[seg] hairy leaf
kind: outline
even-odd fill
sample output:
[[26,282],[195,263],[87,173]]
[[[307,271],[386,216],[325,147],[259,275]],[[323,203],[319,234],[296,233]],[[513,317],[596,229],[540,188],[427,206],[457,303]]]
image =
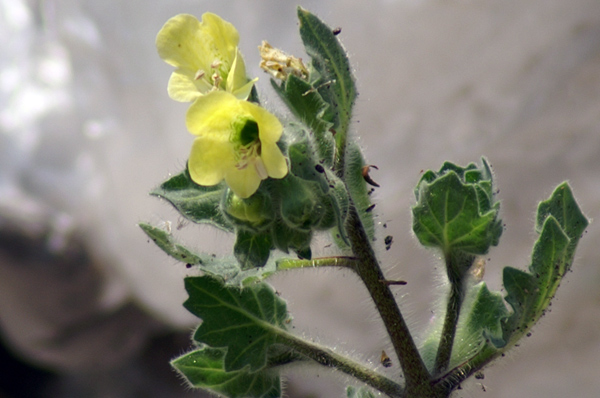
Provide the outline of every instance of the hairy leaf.
[[210,275],[222,278],[227,284],[239,286],[262,280],[269,276],[276,271],[275,261],[269,262],[265,267],[242,270],[238,261],[232,256],[223,258],[204,253],[199,254],[176,242],[172,234],[159,228],[154,227],[144,223],[138,224],[153,242],[167,254],[181,262],[186,263],[189,268],[193,270],[199,270]]
[[189,295],[188,299],[184,304],[185,308],[203,320],[193,337],[195,341],[217,348],[228,348],[224,360],[224,369],[229,372],[242,369],[249,365],[251,373],[265,368],[269,347],[275,343],[277,331],[283,329],[288,318],[285,302],[277,296],[274,290],[268,285],[264,283],[252,284],[244,288],[240,288],[228,285],[217,279],[207,276],[201,277],[189,277],[185,279],[185,287]]
[[260,398],[277,398],[281,396],[281,382],[277,372],[265,371],[250,372],[247,367],[241,370],[226,372],[224,368],[224,360],[227,350],[220,348],[203,347],[175,359],[171,362],[172,366],[180,372],[193,387],[205,389],[230,398],[243,398],[247,397]]
[[413,230],[423,246],[439,247],[445,254],[457,251],[475,255],[486,253],[491,245],[497,244],[501,230],[497,214],[497,208],[487,209],[481,209],[479,196],[476,185],[462,182],[460,177],[455,171],[448,171],[430,182],[421,180],[417,196],[418,202],[413,208]]
[[198,185],[192,181],[186,168],[182,173],[172,177],[166,181],[157,188],[150,192],[151,195],[161,197],[169,202],[186,218],[196,223],[208,223],[226,231],[232,231],[233,228],[223,215],[220,208],[220,203],[223,196],[226,185],[222,183],[212,186],[202,186]]
[[311,58],[311,66],[316,71],[319,78],[311,83],[327,103],[331,104],[330,109],[334,128],[337,133],[335,138],[338,143],[338,150],[345,147],[345,141],[352,114],[352,109],[356,96],[354,80],[346,53],[339,41],[330,28],[314,15],[299,7],[298,14],[300,25],[300,34],[307,53]]

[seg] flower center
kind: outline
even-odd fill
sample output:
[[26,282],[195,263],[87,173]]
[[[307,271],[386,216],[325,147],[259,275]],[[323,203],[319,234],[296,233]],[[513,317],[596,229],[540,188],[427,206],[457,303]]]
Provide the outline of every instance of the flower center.
[[234,131],[231,138],[236,154],[236,163],[235,167],[239,170],[243,170],[249,166],[253,165],[261,179],[265,179],[268,175],[261,157],[261,143],[259,137],[259,127],[256,121],[249,119],[245,119],[234,124]]
[[218,89],[224,78],[224,74],[221,67],[223,63],[219,60],[215,60],[210,66],[212,73],[207,73],[207,71],[200,69],[195,73],[194,79],[198,80],[202,79],[207,86],[210,87],[210,91]]

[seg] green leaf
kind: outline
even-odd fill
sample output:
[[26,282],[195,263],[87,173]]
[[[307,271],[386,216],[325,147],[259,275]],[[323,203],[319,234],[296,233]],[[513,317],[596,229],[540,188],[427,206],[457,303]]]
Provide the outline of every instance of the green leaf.
[[325,102],[317,90],[309,83],[291,74],[286,81],[280,87],[273,79],[271,82],[275,90],[295,116],[312,132],[319,158],[327,166],[332,167],[335,148],[335,143],[332,133],[329,131],[332,126],[330,122],[325,120],[325,112],[328,108],[329,104]]
[[140,227],[153,242],[167,254],[179,261],[193,265],[204,264],[201,256],[191,252],[190,250],[179,244],[174,241],[171,234],[159,228],[150,225],[146,223],[139,223]]
[[239,370],[249,366],[251,373],[260,370],[266,366],[269,347],[275,343],[278,331],[285,329],[285,323],[288,318],[286,303],[278,297],[273,289],[265,283],[253,284],[242,289],[227,285],[213,277],[203,276],[185,278],[185,287],[189,295],[188,299],[184,304],[185,308],[203,320],[193,337],[195,341],[217,348],[228,348],[224,360],[224,368],[227,372]]
[[171,203],[184,217],[196,223],[207,223],[217,227],[226,231],[232,231],[233,229],[230,223],[226,220],[221,211],[220,204],[222,198],[226,187],[225,183],[221,183],[214,186],[201,186],[196,184],[192,181],[186,168],[183,172],[173,177],[166,181],[159,187],[153,190],[150,194],[164,199]]
[[256,267],[263,267],[268,261],[273,244],[270,231],[255,232],[247,230],[243,230],[239,229],[237,233],[236,241],[234,247],[234,255],[238,260],[243,270]]
[[139,225],[146,234],[167,254],[181,262],[186,263],[189,268],[198,269],[210,275],[221,278],[228,284],[235,286],[239,286],[254,282],[260,281],[273,274],[276,270],[276,265],[275,261],[269,262],[265,267],[242,270],[238,261],[232,256],[221,258],[208,254],[198,254],[176,242],[173,235],[163,230],[141,222]]
[[314,15],[299,7],[298,14],[300,25],[300,34],[307,53],[311,58],[311,66],[317,72],[319,79],[311,82],[323,99],[332,106],[328,109],[332,112],[334,128],[336,132],[335,138],[338,146],[338,153],[345,149],[346,138],[352,114],[352,109],[356,96],[354,80],[346,53],[339,41],[330,28]]
[[310,259],[312,256],[310,248],[310,244],[312,240],[312,231],[303,230],[290,228],[282,219],[278,222],[274,223],[272,230],[272,238],[275,246],[280,250],[286,253],[291,249],[295,251],[299,256],[306,259]]
[[536,231],[541,231],[548,217],[553,216],[570,240],[566,255],[571,258],[582,234],[589,224],[588,220],[583,214],[574,198],[572,191],[566,182],[559,185],[548,200],[544,201],[539,204],[536,220]]
[[369,389],[365,387],[359,387],[359,388],[352,386],[348,386],[346,391],[347,397],[348,398],[376,398],[377,396],[381,396],[381,394],[376,394]]
[[374,238],[374,228],[373,209],[369,194],[369,189],[362,174],[362,170],[365,163],[360,147],[355,143],[348,144],[346,159],[347,159],[346,170],[344,176],[346,182],[346,186],[354,205],[357,210],[364,228],[368,236],[372,241]]
[[438,247],[445,253],[451,253],[457,251],[475,255],[486,254],[490,246],[498,243],[499,236],[502,232],[500,222],[497,218],[497,206],[486,212],[481,212],[478,191],[474,184],[464,184],[455,171],[449,171],[430,182],[421,180],[417,194],[418,203],[413,207],[413,230],[422,245],[433,247]]
[[203,389],[232,398],[243,398],[247,397],[260,398],[274,398],[281,397],[281,381],[276,372],[264,371],[251,372],[246,368],[237,371],[225,372],[224,367],[225,349],[204,347],[172,360],[171,365],[187,379],[191,386]]
[[[486,347],[486,344],[492,343],[495,346],[502,346],[505,344],[501,320],[506,318],[510,314],[500,293],[490,291],[484,282],[480,282],[469,289],[463,307],[462,314],[459,321],[455,338],[455,344],[452,351],[451,361],[448,367],[452,368],[463,363],[474,356]],[[437,338],[436,342],[439,341],[439,334],[437,334]]]
[[533,326],[545,312],[556,292],[561,280],[569,270],[573,262],[574,252],[582,233],[588,225],[588,221],[579,208],[568,185],[564,183],[557,187],[549,199],[540,203],[538,209],[536,227],[540,235],[534,246],[529,273],[508,267],[504,269],[504,285],[507,292],[506,300],[515,311],[504,323],[505,340],[516,341]]

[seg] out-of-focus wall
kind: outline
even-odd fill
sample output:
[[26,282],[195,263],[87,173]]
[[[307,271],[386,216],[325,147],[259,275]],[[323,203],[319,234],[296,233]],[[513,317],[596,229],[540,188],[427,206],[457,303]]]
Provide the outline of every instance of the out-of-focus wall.
[[[412,189],[423,169],[438,168],[446,159],[465,164],[485,155],[494,166],[506,229],[499,246],[491,251],[486,268],[486,281],[500,289],[500,269],[506,265],[526,267],[534,239],[533,224],[536,203],[546,198],[557,184],[568,178],[585,213],[595,219],[600,207],[600,3],[596,0],[453,0],[375,0],[371,1],[315,0],[300,3],[334,27],[342,27],[340,37],[349,52],[359,88],[353,131],[364,146],[367,160],[380,168],[372,175],[382,186],[375,194],[377,219],[395,239],[391,250],[386,252],[381,238],[378,245],[390,277],[408,280],[408,286],[398,288],[398,297],[415,331],[423,329],[439,309],[430,307],[437,300],[432,287],[440,285],[441,268],[433,254],[418,247],[409,230]],[[142,221],[178,224],[177,214],[165,203],[147,196],[149,190],[184,167],[192,139],[183,125],[186,105],[173,102],[165,92],[171,68],[157,58],[153,38],[167,18],[182,12],[200,15],[207,10],[219,14],[238,28],[249,75],[259,77],[258,90],[273,111],[279,108],[266,76],[258,67],[257,46],[263,38],[288,52],[303,55],[295,17],[296,2],[276,0],[246,1],[176,1],[0,0],[0,228],[40,239],[48,253],[61,253],[74,236],[87,250],[100,284],[91,299],[94,314],[120,309],[132,302],[173,328],[190,328],[196,321],[180,307],[186,296],[181,283],[186,271],[148,242],[135,223]],[[548,316],[534,330],[533,336],[499,365],[486,371],[486,378],[455,396],[534,397],[594,396],[600,385],[596,370],[600,368],[600,270],[594,246],[600,235],[593,222],[582,240],[573,273],[566,278]],[[288,275],[275,276],[272,281],[289,303],[299,333],[316,333],[319,340],[377,364],[382,347],[391,351],[366,295],[353,275],[337,270],[298,273],[300,282]],[[13,278],[11,294],[5,289],[0,314],[5,337],[23,347],[40,339],[34,334],[23,333],[14,325],[54,326],[33,310],[35,303],[17,306],[36,292],[25,276]],[[294,396],[341,396],[344,380],[318,370],[291,377]],[[224,251],[231,240],[221,232],[187,225],[180,231],[186,240],[200,249]],[[0,263],[0,275],[16,275],[14,256]],[[142,339],[158,327],[148,319],[137,338]],[[315,244],[317,253],[327,243],[323,239]]]

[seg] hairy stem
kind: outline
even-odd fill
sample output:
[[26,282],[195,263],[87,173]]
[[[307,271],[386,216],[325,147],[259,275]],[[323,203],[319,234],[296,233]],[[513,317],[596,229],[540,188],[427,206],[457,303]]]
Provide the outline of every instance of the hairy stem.
[[476,257],[460,252],[455,253],[446,253],[445,255],[447,272],[450,283],[450,289],[444,324],[436,357],[434,368],[434,375],[439,375],[445,372],[449,366],[456,333],[456,329],[460,314],[461,309],[465,294],[464,281],[466,273],[471,267]]
[[335,256],[333,257],[329,257],[315,258],[311,260],[282,259],[277,261],[277,270],[286,270],[299,268],[320,267],[341,267],[354,269],[357,258],[345,256]]
[[284,331],[279,331],[277,341],[291,348],[322,365],[336,369],[345,373],[384,393],[393,398],[403,398],[403,389],[401,385],[374,371],[366,367],[359,363],[355,362],[344,356],[338,354],[327,348],[309,342]]
[[354,254],[357,259],[355,270],[367,288],[382,319],[400,362],[405,377],[407,393],[420,393],[424,396],[432,396],[431,389],[429,382],[430,376],[419,353],[388,284],[382,283],[385,279],[367,235],[363,227],[355,207],[352,204],[348,217],[346,227],[348,235]]

